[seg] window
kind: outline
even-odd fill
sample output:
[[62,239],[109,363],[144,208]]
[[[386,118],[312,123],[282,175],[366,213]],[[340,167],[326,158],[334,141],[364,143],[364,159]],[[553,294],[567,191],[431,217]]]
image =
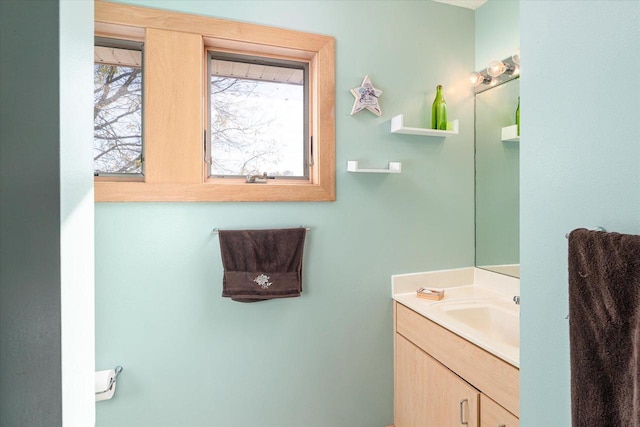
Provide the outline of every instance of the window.
[[143,171],[142,122],[142,44],[138,43],[96,37],[94,52],[94,175],[141,175]]
[[[140,62],[105,61],[119,67],[122,73],[134,73],[144,65],[144,81],[136,81],[135,86],[140,90],[138,99],[127,89],[127,100],[135,100],[119,114],[112,114],[110,121],[122,114],[139,118],[137,122],[122,121],[114,132],[95,139],[102,144],[95,155],[105,159],[114,157],[107,166],[97,168],[99,175],[94,179],[95,201],[335,201],[335,98],[334,41],[332,37],[194,15],[163,11],[111,2],[95,1],[95,37],[110,39],[103,47],[139,52]],[[275,178],[259,184],[247,183],[247,174],[261,175],[265,172]],[[113,44],[117,39],[139,42],[138,46]],[[229,68],[245,68],[242,74],[222,70]],[[144,43],[144,64],[142,64],[142,43]],[[107,144],[117,140],[117,148]],[[127,158],[119,158],[129,149]],[[144,148],[141,142],[144,128]]]
[[209,93],[210,116],[208,161],[210,165],[210,177],[234,177],[267,173],[271,178],[286,179],[309,179],[308,94],[308,63],[209,52]]

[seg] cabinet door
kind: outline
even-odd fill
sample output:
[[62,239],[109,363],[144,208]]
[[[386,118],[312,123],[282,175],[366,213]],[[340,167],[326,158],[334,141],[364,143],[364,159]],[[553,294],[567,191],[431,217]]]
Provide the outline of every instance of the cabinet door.
[[432,427],[455,426],[478,427],[478,407],[479,395],[478,391],[431,357],[400,335],[396,333],[395,362],[395,389],[394,415],[396,427]]
[[482,394],[480,402],[480,415],[481,427],[519,427],[519,419],[515,416],[486,396]]

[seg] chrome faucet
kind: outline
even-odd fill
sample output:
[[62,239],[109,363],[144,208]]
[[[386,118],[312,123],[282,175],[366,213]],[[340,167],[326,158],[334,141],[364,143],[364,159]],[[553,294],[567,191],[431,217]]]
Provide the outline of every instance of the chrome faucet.
[[518,295],[513,297],[513,301],[514,301],[516,305],[520,305],[520,295],[519,297]]

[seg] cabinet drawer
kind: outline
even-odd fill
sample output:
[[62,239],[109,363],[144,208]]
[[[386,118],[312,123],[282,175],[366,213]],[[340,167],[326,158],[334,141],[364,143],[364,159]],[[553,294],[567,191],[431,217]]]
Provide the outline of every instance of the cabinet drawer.
[[480,427],[519,427],[519,420],[512,414],[484,395],[481,395],[480,400],[480,408],[481,420]]
[[396,302],[396,331],[405,337],[489,397],[517,416],[519,412],[519,369],[513,366],[424,317]]

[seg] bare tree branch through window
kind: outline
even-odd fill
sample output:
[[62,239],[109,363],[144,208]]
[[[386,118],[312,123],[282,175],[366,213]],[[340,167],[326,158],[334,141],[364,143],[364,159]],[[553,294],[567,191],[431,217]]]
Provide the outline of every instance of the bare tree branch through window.
[[229,59],[212,58],[210,66],[210,127],[211,167],[210,172],[212,176],[241,176],[266,173],[271,176],[292,177],[305,177],[305,92],[303,72],[299,69],[252,62],[239,62]]
[[99,173],[114,173],[137,174],[142,173],[142,72],[141,68],[95,63],[94,68],[94,172]]

